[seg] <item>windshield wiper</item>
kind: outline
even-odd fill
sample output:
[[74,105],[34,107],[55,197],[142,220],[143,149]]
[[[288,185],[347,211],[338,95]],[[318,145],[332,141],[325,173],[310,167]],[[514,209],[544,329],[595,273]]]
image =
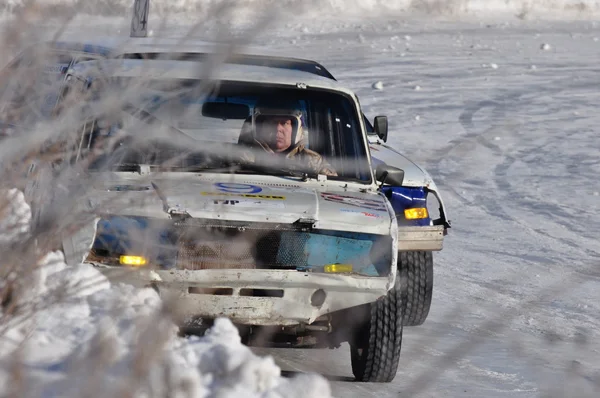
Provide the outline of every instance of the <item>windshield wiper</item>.
[[266,174],[277,176],[290,176],[295,177],[302,178],[303,181],[307,181],[309,179],[318,179],[318,174],[314,172],[303,171],[290,169],[282,169],[280,170],[271,170],[266,172]]
[[[147,165],[158,171],[165,171],[198,173],[199,172],[242,174],[247,173],[252,173],[262,175],[302,178],[302,182],[311,179],[318,179],[318,173],[311,171],[288,168],[275,168],[239,162],[232,162],[230,163],[220,163],[183,167],[171,166]],[[93,167],[94,169],[106,171],[125,172],[141,172],[141,165],[134,163],[121,163],[98,167]]]
[[257,164],[237,163],[241,167],[240,171],[244,172],[245,171],[255,172],[260,174],[274,176],[289,176],[293,177],[302,178],[303,181],[307,181],[309,179],[317,179],[319,174],[313,171],[303,170],[281,167],[271,167],[256,165]]
[[[242,174],[247,173],[252,173],[262,175],[291,177],[301,178],[303,182],[312,179],[318,179],[318,173],[312,171],[282,167],[271,167],[242,162],[218,162],[199,165],[186,166],[182,167],[178,166],[148,165],[157,171],[165,171],[198,173],[199,172]],[[119,163],[106,166],[103,168],[112,171],[140,172],[140,164],[132,163]],[[96,167],[102,169],[102,167]]]
[[254,163],[250,163],[239,161],[225,161],[223,162],[209,163],[202,165],[183,167],[182,170],[188,172],[202,172],[202,171],[230,173],[253,173],[274,176],[288,176],[300,178],[306,180],[310,178],[317,179],[317,172],[301,170],[284,167],[258,165]]

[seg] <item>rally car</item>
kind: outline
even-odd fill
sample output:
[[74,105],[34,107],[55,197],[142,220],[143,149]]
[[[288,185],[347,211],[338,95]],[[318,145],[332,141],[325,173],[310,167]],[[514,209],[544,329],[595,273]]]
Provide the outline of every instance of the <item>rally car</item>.
[[[65,238],[62,247],[69,263],[90,263],[109,275],[126,273],[131,282],[155,288],[163,298],[177,302],[172,311],[183,320],[228,317],[257,341],[266,329],[277,333],[267,335],[293,344],[337,347],[342,341],[350,342],[353,373],[359,381],[392,381],[398,365],[403,327],[422,324],[428,316],[433,288],[433,252],[441,249],[450,224],[439,192],[429,173],[388,145],[387,118],[378,115],[372,125],[361,110],[358,98],[317,62],[261,53],[239,54],[227,59],[216,75],[203,75],[215,44],[185,48],[173,41],[136,39],[130,46],[58,44],[59,51],[71,57],[66,67],[52,70],[60,75],[48,109],[59,109],[67,93],[101,92],[108,83],[112,91],[126,93],[133,81],[151,81],[146,90],[125,101],[116,116],[93,112],[81,127],[75,159],[81,162],[88,158],[92,148],[125,133],[113,155],[85,164],[94,189],[83,205],[102,216],[92,227]],[[322,155],[338,173],[328,176],[283,164],[255,167],[240,160],[255,136],[260,114],[256,112],[258,98],[275,95],[296,98],[308,148]],[[207,81],[218,82],[210,96],[188,95]],[[164,164],[186,147],[185,156],[166,168]],[[98,101],[99,95],[92,95],[88,102]],[[160,131],[154,137],[148,131]]]
[[[388,195],[394,198],[392,204],[399,215],[402,228],[400,240],[401,262],[410,269],[408,310],[404,321],[407,326],[420,325],[426,320],[431,303],[433,280],[433,265],[432,252],[442,249],[443,238],[450,226],[442,199],[433,180],[426,170],[413,162],[394,148],[386,144],[388,136],[386,116],[375,117],[373,125],[365,115],[361,113],[374,165],[385,163],[403,169],[406,175],[401,188],[387,189]],[[187,61],[207,59],[211,53],[220,48],[218,43],[198,42],[183,44],[177,39],[143,38],[130,39],[125,41],[121,38],[105,38],[87,42],[59,41],[33,45],[22,51],[2,72],[5,76],[22,70],[23,63],[34,58],[45,57],[47,66],[43,68],[43,75],[51,74],[50,82],[64,81],[69,68],[83,61],[106,58]],[[260,48],[248,49],[243,53],[237,53],[228,58],[227,62],[240,65],[259,66],[302,72],[336,81],[333,75],[321,64],[316,61],[283,56]],[[46,109],[54,109],[61,85],[55,83],[45,96]],[[423,201],[427,204],[424,208],[435,206],[437,217],[430,217],[429,212],[417,214],[409,208],[420,208]],[[16,126],[7,124],[10,132]],[[13,79],[9,81],[13,84],[19,79]],[[435,201],[428,200],[432,197]]]
[[[440,217],[432,218],[427,207],[428,196],[440,198],[434,184],[426,173],[384,144],[387,137],[385,117],[375,118],[374,134],[370,135],[355,94],[332,79],[304,71],[235,63],[222,64],[206,83],[206,61],[122,60],[84,61],[70,68],[66,78],[68,93],[109,90],[125,101],[118,113],[106,115],[99,111],[83,124],[76,158],[82,161],[93,148],[122,133],[117,149],[85,166],[94,189],[86,205],[103,216],[94,226],[92,241],[88,230],[64,239],[66,257],[94,265],[109,274],[127,269],[127,277],[156,289],[165,300],[177,303],[172,309],[179,319],[228,317],[251,335],[261,336],[261,330],[272,330],[291,339],[288,344],[311,341],[318,346],[350,342],[354,375],[361,381],[391,381],[395,376],[399,359],[403,326],[422,323],[430,309],[432,282],[432,251],[441,249],[447,223],[440,199]],[[292,162],[258,166],[241,161],[257,133],[262,118],[272,114],[290,116],[296,128],[303,126],[307,148],[322,155],[337,173],[325,175]],[[265,98],[276,104],[292,99],[298,108],[283,110],[259,106]],[[126,89],[142,80],[141,93]],[[198,95],[198,87],[204,87],[210,94]],[[102,98],[96,91],[89,98]]]

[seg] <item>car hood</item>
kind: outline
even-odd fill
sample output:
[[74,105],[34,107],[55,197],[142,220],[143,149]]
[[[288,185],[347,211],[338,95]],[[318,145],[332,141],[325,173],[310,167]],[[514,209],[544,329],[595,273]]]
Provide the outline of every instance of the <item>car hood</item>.
[[427,187],[433,190],[437,189],[433,180],[429,173],[422,167],[418,165],[407,157],[390,146],[381,143],[377,140],[370,138],[369,146],[371,151],[373,166],[375,169],[379,163],[383,163],[400,168],[405,172],[403,186],[412,187]]
[[91,205],[112,214],[161,218],[168,218],[174,213],[187,214],[194,218],[291,224],[296,222],[309,223],[321,229],[380,234],[391,234],[393,212],[386,198],[377,192],[360,192],[358,187],[354,190],[341,187],[349,184],[331,181],[325,182],[310,181],[304,182],[288,178],[268,176],[222,175],[217,174],[184,176],[178,173],[153,177],[127,173],[115,173],[95,184]]

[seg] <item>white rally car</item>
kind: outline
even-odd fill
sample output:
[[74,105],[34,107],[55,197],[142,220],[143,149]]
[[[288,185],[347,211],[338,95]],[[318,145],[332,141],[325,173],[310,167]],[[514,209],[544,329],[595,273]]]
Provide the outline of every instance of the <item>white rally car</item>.
[[[93,188],[88,205],[101,216],[90,242],[84,231],[63,241],[66,255],[101,268],[108,274],[127,269],[127,279],[155,288],[172,306],[178,320],[199,318],[204,321],[223,316],[238,324],[248,339],[269,337],[286,343],[334,347],[347,340],[351,344],[353,372],[360,381],[391,381],[396,374],[404,325],[422,322],[430,309],[432,279],[431,251],[441,249],[446,223],[430,218],[426,202],[429,193],[438,196],[432,180],[421,170],[383,144],[386,120],[376,119],[376,137],[369,136],[356,94],[331,79],[296,70],[226,63],[207,75],[208,62],[159,60],[108,60],[80,62],[67,73],[68,93],[93,93],[88,101],[102,97],[102,89],[123,101],[117,110],[111,101],[110,115],[96,110],[80,131],[76,160],[84,163],[94,149],[115,138],[116,150],[84,164]],[[301,125],[305,147],[321,155],[337,175],[327,175],[290,157],[271,163],[252,146],[262,125],[273,115],[291,119],[296,138]],[[248,152],[254,154],[252,163],[246,160]]]
[[[399,361],[403,327],[423,324],[430,310],[433,284],[433,251],[440,251],[449,225],[439,191],[428,173],[387,144],[387,118],[379,116],[372,125],[363,114],[355,94],[336,81],[326,69],[314,61],[281,58],[267,55],[239,55],[212,69],[209,50],[184,50],[172,43],[153,44],[110,55],[104,46],[102,56],[85,56],[62,71],[66,83],[56,105],[60,108],[67,92],[83,94],[90,116],[80,128],[74,158],[83,167],[93,191],[82,206],[101,217],[95,225],[63,240],[63,249],[69,262],[84,262],[97,267],[110,276],[156,289],[182,323],[201,319],[203,327],[216,317],[226,316],[238,325],[247,342],[276,341],[291,345],[336,347],[346,340],[350,345],[353,372],[358,380],[386,382],[394,379]],[[322,155],[337,175],[326,175],[294,159],[271,162],[252,145],[266,116],[288,116],[293,122],[295,145],[301,125],[305,147]],[[111,144],[111,152],[91,161],[92,149]],[[95,105],[104,95],[114,95],[109,112]],[[438,217],[430,215],[431,208],[438,208]],[[54,200],[59,201],[61,193],[54,193]]]

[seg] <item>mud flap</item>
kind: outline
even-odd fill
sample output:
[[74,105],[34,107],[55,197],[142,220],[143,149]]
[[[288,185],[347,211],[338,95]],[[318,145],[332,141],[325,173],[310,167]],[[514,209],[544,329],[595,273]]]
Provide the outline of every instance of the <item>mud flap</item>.
[[63,237],[62,244],[66,264],[70,266],[76,265],[81,263],[84,261],[93,245],[97,230],[97,225],[100,219],[101,218],[97,218],[85,225],[76,232],[67,237]]

